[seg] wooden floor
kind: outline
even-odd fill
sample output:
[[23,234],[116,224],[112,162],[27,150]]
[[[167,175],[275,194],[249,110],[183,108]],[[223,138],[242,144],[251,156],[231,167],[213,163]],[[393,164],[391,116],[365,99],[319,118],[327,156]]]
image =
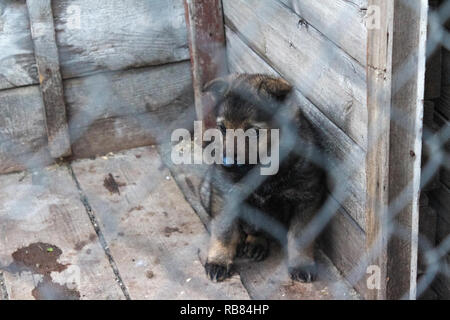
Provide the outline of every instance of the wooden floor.
[[196,197],[195,186],[199,183],[194,176],[188,177],[190,170],[167,168],[155,147],[144,147],[93,159],[79,160],[69,164],[55,165],[36,172],[25,172],[0,176],[0,300],[5,299],[358,299],[357,295],[340,276],[327,258],[318,251],[321,270],[318,281],[312,284],[295,283],[289,280],[281,251],[274,248],[270,257],[263,262],[257,263],[241,260],[237,262],[237,274],[223,283],[214,283],[207,280],[202,266],[208,241],[208,233],[203,223],[206,218]]

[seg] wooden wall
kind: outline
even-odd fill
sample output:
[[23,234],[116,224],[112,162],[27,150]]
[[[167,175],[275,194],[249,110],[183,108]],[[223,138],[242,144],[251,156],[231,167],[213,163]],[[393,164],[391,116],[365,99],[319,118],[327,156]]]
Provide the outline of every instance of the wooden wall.
[[[128,148],[150,144],[167,137],[170,127],[191,126],[194,115],[192,85],[183,0],[117,0],[102,2],[87,0],[52,1],[53,20],[69,128],[73,157],[88,157]],[[16,171],[50,162],[45,125],[46,121],[26,1],[6,0],[0,4],[0,95],[0,173]]]
[[[260,1],[252,0],[223,0],[229,68],[231,72],[265,73],[282,76],[295,86],[294,98],[306,115],[322,132],[332,157],[336,160],[334,169],[347,177],[347,185],[344,192],[345,196],[335,195],[343,205],[324,233],[322,244],[326,252],[342,272],[348,275],[365,253],[365,235],[366,217],[365,213],[366,175],[365,160],[367,144],[366,49],[367,33],[363,20],[366,2],[353,2],[342,0],[315,1],[303,0]],[[362,292],[366,291],[365,279],[361,279],[354,284]],[[346,165],[338,166],[343,161],[347,161]]]
[[[333,172],[343,176],[329,185],[330,196],[341,205],[323,235],[321,244],[338,268],[364,297],[369,299],[400,298],[400,292],[411,298],[415,298],[415,281],[410,275],[416,272],[417,205],[420,173],[420,159],[411,155],[420,154],[421,121],[425,52],[426,2],[415,2],[411,7],[400,0],[391,3],[377,0],[272,0],[268,1],[248,0],[222,0],[226,32],[228,63],[231,72],[267,73],[281,76],[294,85],[293,99],[311,121],[319,128],[333,163]],[[404,197],[405,205],[398,209],[397,221],[409,234],[405,239],[391,238],[388,246],[386,222],[389,213],[388,206],[407,187],[412,191]],[[358,269],[358,265],[363,266],[366,253],[372,248],[381,248],[370,259],[372,263],[380,266],[383,281],[378,291],[367,288],[365,267]],[[379,8],[380,27],[369,29],[366,25],[366,15],[371,6]],[[390,117],[400,111],[409,119],[400,125]],[[409,61],[412,65],[405,73],[405,63]],[[398,276],[399,268],[403,268],[404,276]],[[401,74],[408,74],[408,78],[403,78]]]

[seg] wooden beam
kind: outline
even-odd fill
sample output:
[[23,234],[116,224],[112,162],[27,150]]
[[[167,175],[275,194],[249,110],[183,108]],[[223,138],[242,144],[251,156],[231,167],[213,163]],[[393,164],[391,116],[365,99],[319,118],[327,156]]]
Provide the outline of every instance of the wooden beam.
[[184,0],[185,6],[186,21],[191,59],[196,112],[198,118],[203,120],[206,128],[215,126],[215,119],[212,108],[212,101],[210,95],[204,95],[202,91],[204,84],[213,79],[228,74],[227,70],[225,48],[225,36],[223,24],[223,17],[221,0]]
[[411,2],[403,0],[388,1],[380,0],[370,0],[368,10],[375,8],[375,16],[380,26],[369,28],[368,36],[368,69],[367,73],[368,99],[368,151],[366,160],[367,174],[367,222],[366,229],[367,237],[366,250],[374,254],[369,256],[368,265],[375,265],[380,268],[382,281],[380,287],[369,291],[367,299],[385,299],[416,298],[418,224],[418,208],[420,181],[420,168],[425,68],[425,50],[427,11],[427,4],[425,0]]
[[57,158],[67,156],[71,154],[70,143],[63,92],[58,53],[55,37],[51,0],[27,0],[30,23],[36,61],[44,105],[48,138],[48,142],[50,153],[53,158]]
[[366,237],[367,263],[364,267],[371,265],[378,267],[380,280],[379,287],[375,286],[366,291],[365,299],[386,299],[387,259],[387,235],[384,225],[387,218],[389,175],[389,142],[392,69],[392,29],[394,5],[392,1],[378,0],[369,0],[368,6],[374,10],[373,25],[368,28],[367,51],[367,77],[368,145],[366,159]]
[[[394,230],[388,246],[388,256],[387,275],[389,279],[387,286],[387,299],[416,299],[417,263],[420,183],[423,121],[423,104],[425,84],[426,45],[427,27],[428,1],[424,0],[416,1],[396,0],[394,10],[392,66],[392,92],[391,111],[389,177],[389,203],[391,204],[390,217],[395,215],[395,221],[398,228]],[[402,203],[398,208],[394,203],[400,199]]]

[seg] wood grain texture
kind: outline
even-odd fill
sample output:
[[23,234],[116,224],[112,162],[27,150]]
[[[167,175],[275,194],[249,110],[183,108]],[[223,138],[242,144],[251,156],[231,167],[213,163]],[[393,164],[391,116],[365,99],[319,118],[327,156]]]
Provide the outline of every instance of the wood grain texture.
[[186,21],[188,32],[189,45],[192,69],[193,84],[196,108],[197,118],[203,120],[206,128],[215,127],[216,123],[215,115],[213,111],[213,103],[208,95],[203,95],[203,88],[206,83],[216,78],[226,75],[227,71],[225,51],[225,38],[223,22],[223,13],[221,0],[204,1],[202,0],[184,0]]
[[0,3],[0,90],[10,88],[35,84],[39,83],[35,59],[27,8],[25,0],[5,0]]
[[242,280],[252,299],[261,300],[352,300],[359,299],[359,296],[353,288],[345,280],[324,253],[318,249],[315,254],[319,268],[319,272],[317,280],[311,283],[301,283],[290,280],[287,270],[287,263],[281,249],[273,244],[268,258],[261,262],[251,262],[247,259],[243,259],[237,262],[239,272]]
[[[365,169],[364,162],[365,152],[343,132],[338,128],[297,90],[294,91],[292,103],[296,103],[302,110],[307,117],[320,131],[324,144],[329,146],[328,150],[333,158],[339,161],[348,161],[347,165],[338,167],[338,163],[332,163],[332,170],[339,170],[339,173],[349,176],[346,180],[348,184],[345,193],[347,197],[342,199],[342,205],[350,214],[341,209],[335,215],[321,237],[321,246],[325,252],[342,273],[346,276],[350,275],[357,264],[364,256],[365,235],[362,227],[365,223],[364,198],[360,198],[365,195]],[[265,73],[278,76],[280,75],[246,45],[231,29],[226,28],[228,60],[228,64],[231,72]],[[365,279],[359,270],[355,271],[355,280],[353,284],[359,291],[364,293],[366,289]],[[260,297],[262,293],[256,296]]]
[[189,55],[184,15],[183,0],[117,0],[102,2],[86,0],[63,0],[52,2],[55,19],[56,36],[60,55],[63,78],[70,78],[107,70],[119,70],[137,67],[156,65],[188,59]]
[[[67,105],[67,110],[72,128],[89,126],[95,121],[109,118],[134,115],[152,111],[164,118],[177,117],[171,110],[171,105],[183,105],[187,108],[193,108],[192,89],[192,81],[189,61],[176,63],[124,71],[103,73],[91,76],[67,80],[64,85],[65,89],[65,98]],[[165,110],[170,114],[164,115]]]
[[[340,197],[343,206],[363,229],[365,225],[365,213],[364,208],[365,198],[365,167],[364,162],[365,152],[341,130],[332,122],[316,107],[297,90],[295,90],[289,103],[293,103],[299,107],[321,134],[322,141],[331,157],[331,161],[330,174],[343,175],[346,182],[345,193],[345,198]],[[277,76],[281,76],[242,41],[237,34],[227,27],[226,30],[227,42],[228,64],[231,72],[264,73]],[[333,185],[343,187],[343,183],[337,184],[330,181],[329,189],[334,190]],[[344,161],[346,165],[341,165]]]
[[[74,279],[76,284],[74,288],[79,294],[81,299],[124,299],[121,289],[117,283],[113,272],[98,239],[80,198],[78,190],[69,172],[66,167],[52,166],[31,174],[25,173],[6,175],[0,177],[0,249],[0,267],[3,271],[10,299],[18,300],[27,299],[34,299],[32,292],[43,280],[43,275],[33,271],[20,271],[11,264],[13,260],[12,254],[19,249],[38,242],[46,243],[59,248],[62,252],[58,262],[68,266],[64,271],[51,273],[51,280],[64,286],[72,287]],[[49,299],[68,299],[60,292],[46,291],[42,288],[41,295]]]
[[306,27],[300,23],[298,15],[282,4],[276,1],[269,2],[234,0],[223,0],[226,25],[239,34],[245,41],[253,49],[277,71],[290,82],[296,86],[298,90],[364,149],[367,143],[367,121],[365,68],[315,29]]
[[367,48],[360,44],[366,43],[367,35],[367,30],[364,23],[365,11],[344,0],[325,0],[321,1],[311,0],[279,0],[290,8],[309,24],[357,60],[364,66],[366,65]]
[[390,119],[392,68],[392,54],[393,14],[394,6],[393,2],[380,0],[369,0],[369,6],[378,6],[380,11],[380,28],[373,28],[368,31],[367,49],[368,53],[367,86],[368,130],[368,147],[366,159],[366,178],[367,184],[366,211],[367,217],[365,230],[366,236],[367,265],[375,265],[379,267],[381,280],[380,287],[365,292],[365,299],[386,299],[387,271],[387,230],[383,227],[387,218],[387,209],[389,197],[389,141]]
[[364,232],[346,212],[340,208],[335,214],[326,228],[323,232],[319,242],[322,249],[333,262],[351,285],[356,289],[363,299],[367,299],[368,291],[366,279],[366,269],[364,264],[366,236]]
[[44,104],[48,142],[48,146],[50,153],[53,158],[68,157],[71,153],[65,104],[63,94],[63,88],[59,64],[58,50],[56,45],[52,11],[50,0],[27,0],[27,5],[29,14],[32,37],[42,96]]
[[[130,295],[133,299],[249,299],[248,294],[237,275],[222,283],[212,283],[205,275],[201,257],[208,245],[208,235],[202,224],[185,199],[168,171],[163,165],[155,148],[145,147],[124,152],[102,161],[82,160],[72,164],[75,174],[92,207]],[[118,184],[120,193],[111,193],[103,185],[104,179],[111,173]]]
[[[390,135],[389,166],[389,202],[392,208],[391,214],[396,214],[395,221],[400,228],[394,230],[394,235],[389,242],[388,251],[388,270],[387,299],[399,299],[403,297],[416,300],[417,250],[419,214],[418,207],[420,188],[421,160],[423,120],[423,104],[425,84],[426,43],[428,2],[424,0],[412,2],[403,0],[395,1],[394,14],[392,59],[392,101]],[[394,203],[400,199],[402,205],[395,208]],[[399,237],[400,229],[406,230]]]
[[32,86],[0,91],[0,173],[6,173],[40,167],[44,166],[52,162],[47,146],[47,139],[46,135],[44,109],[39,85]]
[[189,67],[189,61],[156,67],[97,75],[85,78],[67,80],[65,86],[65,92],[69,115],[71,138],[73,142],[73,153],[76,158],[99,155],[135,147],[170,141],[171,131],[177,128],[185,128],[190,129],[195,118],[193,103],[192,82]]

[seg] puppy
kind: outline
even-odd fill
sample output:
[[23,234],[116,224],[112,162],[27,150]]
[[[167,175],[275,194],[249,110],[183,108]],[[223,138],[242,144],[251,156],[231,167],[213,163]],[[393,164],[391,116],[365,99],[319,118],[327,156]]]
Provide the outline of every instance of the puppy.
[[[208,206],[212,217],[211,228],[211,235],[205,268],[207,276],[213,281],[222,281],[228,277],[235,257],[243,255],[256,261],[265,259],[269,252],[269,239],[275,239],[287,250],[288,260],[288,271],[292,279],[303,282],[315,281],[317,274],[317,267],[314,257],[314,239],[301,238],[315,214],[319,211],[324,201],[325,181],[325,172],[311,161],[311,156],[319,145],[316,132],[297,107],[294,115],[287,120],[279,119],[279,115],[284,107],[288,111],[286,100],[293,87],[283,79],[259,74],[235,74],[227,77],[214,80],[205,86],[204,91],[212,93],[216,100],[217,128],[225,135],[227,129],[253,129],[258,132],[262,129],[279,129],[280,144],[292,131],[298,138],[295,148],[287,152],[280,163],[278,172],[274,175],[264,177],[258,186],[244,178],[258,165],[252,164],[231,164],[224,147],[225,163],[213,165],[209,172],[210,182],[210,196]],[[251,192],[245,196],[241,204],[229,195],[241,187],[250,188]],[[258,141],[258,149],[280,147],[269,143]],[[246,143],[244,158],[248,161],[249,155],[248,143]],[[231,213],[225,208],[230,204],[236,206]],[[235,147],[234,154],[235,161],[239,155]],[[241,191],[233,194],[240,195]]]

